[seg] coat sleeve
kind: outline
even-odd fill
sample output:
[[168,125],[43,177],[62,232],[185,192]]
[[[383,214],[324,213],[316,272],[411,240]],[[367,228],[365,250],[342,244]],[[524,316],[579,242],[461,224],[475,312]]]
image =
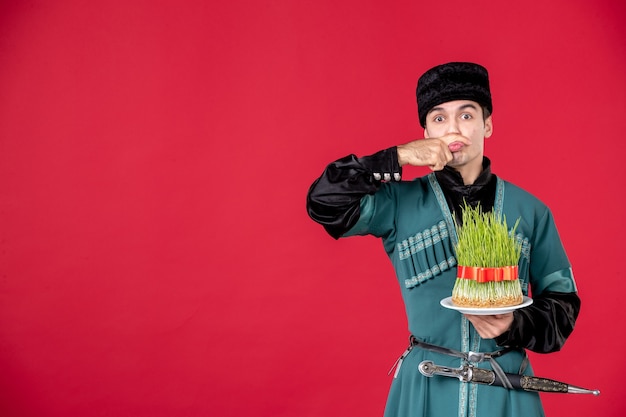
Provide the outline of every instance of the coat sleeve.
[[581,301],[576,292],[562,293],[547,291],[533,297],[533,305],[515,311],[513,324],[509,330],[495,339],[498,345],[503,346],[522,347],[538,353],[548,353],[560,350],[569,336],[572,332],[580,310]]
[[308,192],[307,199],[307,210],[310,217],[316,222],[321,224],[332,237],[337,239],[353,227],[360,218],[360,200],[366,195],[376,193],[383,182],[394,181],[401,181],[401,168],[398,163],[396,146],[381,151],[369,156],[359,157],[352,155],[347,156],[329,164],[319,178],[313,183]]

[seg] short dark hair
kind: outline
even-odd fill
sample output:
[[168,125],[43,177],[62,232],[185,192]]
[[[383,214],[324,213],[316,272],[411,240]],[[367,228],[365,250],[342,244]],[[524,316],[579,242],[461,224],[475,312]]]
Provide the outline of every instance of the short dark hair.
[[483,111],[483,120],[486,120],[490,115],[491,117],[491,111],[485,106],[481,106]]

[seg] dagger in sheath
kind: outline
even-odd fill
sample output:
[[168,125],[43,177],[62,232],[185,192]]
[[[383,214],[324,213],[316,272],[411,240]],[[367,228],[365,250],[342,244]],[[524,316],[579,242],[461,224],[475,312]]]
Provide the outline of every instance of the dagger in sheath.
[[[418,367],[419,371],[425,376],[430,377],[438,375],[458,378],[461,382],[466,382],[498,386],[505,386],[501,380],[494,371],[486,369],[479,368],[469,364],[463,365],[458,368],[453,368],[436,365],[431,361],[422,361]],[[571,385],[550,379],[531,376],[505,373],[514,389],[518,389],[527,391],[561,393],[586,394],[592,394],[596,396],[600,394],[600,390],[591,390]]]

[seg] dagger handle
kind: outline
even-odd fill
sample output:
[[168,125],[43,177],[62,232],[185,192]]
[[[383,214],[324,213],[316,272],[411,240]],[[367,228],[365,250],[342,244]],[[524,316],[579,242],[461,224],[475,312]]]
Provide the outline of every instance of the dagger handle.
[[490,370],[480,368],[472,366],[468,367],[471,371],[469,382],[471,382],[490,385],[494,385],[503,386],[502,382],[496,377],[494,372]]

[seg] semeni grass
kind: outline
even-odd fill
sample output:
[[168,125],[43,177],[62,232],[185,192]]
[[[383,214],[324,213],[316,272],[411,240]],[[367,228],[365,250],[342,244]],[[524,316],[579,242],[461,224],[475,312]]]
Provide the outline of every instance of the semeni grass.
[[[517,267],[521,252],[521,245],[515,237],[515,231],[521,219],[517,220],[513,228],[509,231],[505,217],[501,218],[493,212],[483,212],[480,206],[473,208],[466,204],[463,208],[461,226],[457,225],[458,242],[456,246],[456,252],[458,264],[457,276],[452,295],[452,302],[458,306],[479,308],[500,307],[520,304],[523,300],[521,288],[517,275]],[[460,277],[462,270],[472,272]],[[515,272],[513,277],[510,271],[513,267]],[[503,273],[504,269],[509,269],[508,274]]]

